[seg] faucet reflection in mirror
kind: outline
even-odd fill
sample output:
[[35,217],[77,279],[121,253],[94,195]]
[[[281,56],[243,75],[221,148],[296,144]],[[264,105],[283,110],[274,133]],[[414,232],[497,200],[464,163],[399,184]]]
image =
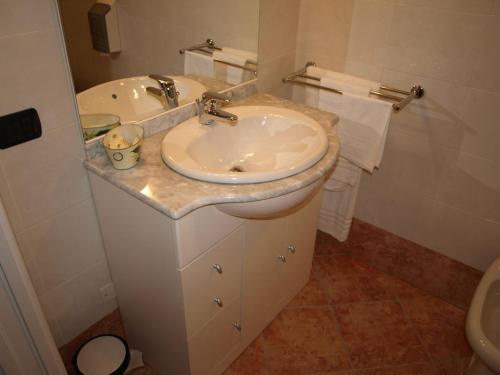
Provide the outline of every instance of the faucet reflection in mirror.
[[146,91],[154,96],[160,100],[165,108],[169,109],[177,107],[179,106],[178,99],[179,93],[176,88],[174,80],[172,78],[163,76],[156,74],[152,74],[148,77],[158,82],[160,89],[153,87],[146,87]]

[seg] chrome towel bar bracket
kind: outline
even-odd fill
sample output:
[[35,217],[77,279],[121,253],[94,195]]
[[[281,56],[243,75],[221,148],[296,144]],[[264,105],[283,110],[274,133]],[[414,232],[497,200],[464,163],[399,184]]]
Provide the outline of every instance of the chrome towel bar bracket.
[[[220,51],[223,49],[215,45],[215,40],[209,38],[203,43],[199,44],[189,47],[178,50],[180,54],[185,54],[186,51],[196,51],[212,57],[213,51]],[[244,65],[240,65],[216,59],[213,59],[214,62],[220,63],[247,71],[251,72],[255,77],[257,74],[257,69],[252,67],[246,66],[249,65],[256,66],[256,64],[252,62],[248,62]]]
[[[403,90],[384,85],[380,85],[379,89],[381,91],[371,90],[370,89],[369,94],[388,100],[394,101],[393,108],[394,112],[398,112],[408,105],[413,99],[418,99],[424,96],[425,91],[423,87],[419,85],[415,85],[408,91]],[[298,85],[312,87],[342,95],[344,91],[333,88],[323,86],[307,80],[319,81],[322,80],[318,77],[312,76],[307,74],[307,68],[311,66],[316,66],[316,63],[312,62],[307,62],[304,68],[290,74],[281,80],[285,83],[290,83]],[[405,95],[403,97],[382,92],[385,91],[402,95]]]

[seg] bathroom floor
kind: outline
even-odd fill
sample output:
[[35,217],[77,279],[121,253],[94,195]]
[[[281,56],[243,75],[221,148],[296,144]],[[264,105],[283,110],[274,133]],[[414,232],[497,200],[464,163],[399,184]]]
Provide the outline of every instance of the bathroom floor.
[[[229,368],[223,375],[330,375],[334,374],[357,375],[449,375],[464,374],[471,355],[464,333],[465,311],[430,295],[400,280],[371,268],[358,261],[348,242],[340,243],[322,232],[318,232],[315,254],[310,282],[302,291]],[[108,327],[123,332],[118,313]],[[133,375],[157,375],[149,368],[134,371]]]

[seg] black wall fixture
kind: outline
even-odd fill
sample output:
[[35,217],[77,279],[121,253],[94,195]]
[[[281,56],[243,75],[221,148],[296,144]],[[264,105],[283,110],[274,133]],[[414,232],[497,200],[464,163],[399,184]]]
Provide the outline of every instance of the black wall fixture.
[[4,149],[41,137],[42,133],[41,123],[37,111],[33,107],[28,109],[6,115],[0,117],[0,149]]

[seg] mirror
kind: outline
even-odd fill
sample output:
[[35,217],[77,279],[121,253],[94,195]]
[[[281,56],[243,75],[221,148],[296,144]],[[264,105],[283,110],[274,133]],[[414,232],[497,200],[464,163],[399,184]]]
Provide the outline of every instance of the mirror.
[[110,126],[102,120],[110,116],[95,116],[95,114],[111,114],[119,117],[121,123],[138,123],[155,117],[178,106],[191,103],[205,91],[221,91],[256,77],[257,67],[259,0],[58,0],[75,90],[86,140],[104,133]]

